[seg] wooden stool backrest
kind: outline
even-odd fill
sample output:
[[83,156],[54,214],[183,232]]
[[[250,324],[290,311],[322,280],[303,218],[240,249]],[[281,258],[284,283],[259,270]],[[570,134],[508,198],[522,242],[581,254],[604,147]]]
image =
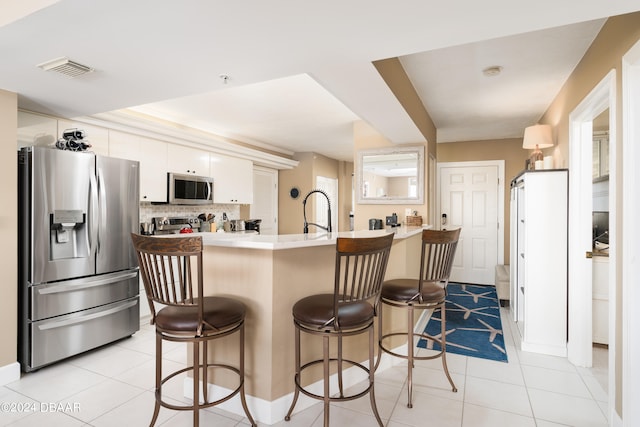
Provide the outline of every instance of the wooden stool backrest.
[[334,294],[334,313],[337,309],[337,305],[341,302],[351,302],[355,301],[373,299],[375,308],[378,302],[388,262],[394,234],[390,233],[379,237],[365,238],[338,238],[336,245],[335,281]]
[[[141,275],[153,319],[156,314],[156,307],[154,303],[171,306],[199,306],[202,314],[202,298],[196,298],[203,293],[202,250],[203,246],[201,237],[197,236],[181,237],[161,237],[145,236],[132,233],[131,238],[137,254]],[[193,275],[194,270],[196,275],[195,281]]]
[[421,291],[423,282],[430,282],[441,283],[445,288],[448,283],[452,268],[460,233],[460,229],[454,230],[423,230],[422,235],[422,248],[420,272],[420,281],[419,285]]

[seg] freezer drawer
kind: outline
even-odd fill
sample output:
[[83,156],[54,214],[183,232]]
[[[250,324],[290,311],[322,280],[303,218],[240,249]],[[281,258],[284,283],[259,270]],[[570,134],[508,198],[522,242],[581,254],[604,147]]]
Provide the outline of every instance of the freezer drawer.
[[41,321],[29,323],[29,341],[28,350],[21,361],[23,370],[30,371],[60,360],[134,334],[139,328],[139,298],[135,297],[128,300],[118,302],[92,309]]
[[46,284],[34,285],[29,288],[30,311],[28,320],[35,321],[88,309],[139,295],[138,269],[132,270]]

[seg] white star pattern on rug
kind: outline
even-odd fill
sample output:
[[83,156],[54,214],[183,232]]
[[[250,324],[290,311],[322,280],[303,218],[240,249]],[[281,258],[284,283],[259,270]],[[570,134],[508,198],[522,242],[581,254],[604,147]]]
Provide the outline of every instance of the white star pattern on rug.
[[495,339],[498,334],[502,335],[503,331],[499,329],[494,328],[485,322],[480,319],[477,320],[486,327],[486,329],[478,328],[461,328],[459,329],[470,331],[486,332],[490,332],[489,337],[489,342],[493,343]]
[[447,308],[447,311],[455,311],[464,312],[464,319],[468,319],[471,314],[475,314],[497,318],[499,318],[499,316],[489,313],[485,313],[482,311],[490,309],[493,307],[481,307],[472,309],[448,300],[446,301],[459,308],[460,309]]
[[[447,323],[446,340],[447,352],[507,362],[507,357],[500,316],[499,303],[494,286],[490,286],[449,283],[446,305]],[[425,328],[423,338],[419,340],[418,347],[435,350],[440,350],[440,344],[430,338],[437,340],[441,337],[441,325],[440,310],[436,310],[431,316]]]

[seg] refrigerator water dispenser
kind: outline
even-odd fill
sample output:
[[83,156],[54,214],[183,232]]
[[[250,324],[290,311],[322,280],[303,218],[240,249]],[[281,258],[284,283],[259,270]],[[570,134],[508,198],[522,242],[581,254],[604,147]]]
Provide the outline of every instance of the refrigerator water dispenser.
[[89,256],[89,251],[87,243],[88,238],[87,234],[86,219],[86,214],[80,210],[55,210],[50,216],[50,260],[74,258],[84,258]]

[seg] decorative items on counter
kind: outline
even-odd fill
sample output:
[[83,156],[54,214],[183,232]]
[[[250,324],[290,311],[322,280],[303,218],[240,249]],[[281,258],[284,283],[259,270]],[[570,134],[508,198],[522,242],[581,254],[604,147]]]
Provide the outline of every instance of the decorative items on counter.
[[417,210],[413,210],[410,208],[406,208],[405,211],[405,224],[408,226],[422,226],[422,216],[418,216],[418,214]]
[[406,225],[409,226],[422,226],[423,223],[422,216],[412,215],[406,217]]

